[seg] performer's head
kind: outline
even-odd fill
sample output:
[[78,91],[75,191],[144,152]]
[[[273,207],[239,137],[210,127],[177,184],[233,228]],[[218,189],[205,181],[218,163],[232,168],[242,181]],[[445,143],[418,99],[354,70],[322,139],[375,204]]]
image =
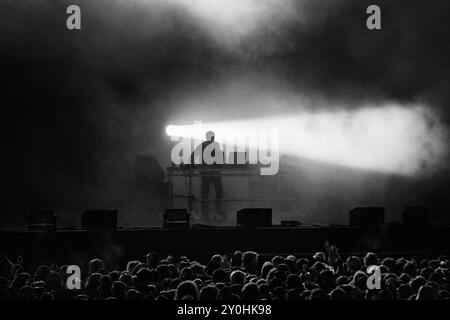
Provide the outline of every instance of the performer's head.
[[212,131],[208,131],[206,134],[206,139],[209,141],[214,141],[214,139],[215,133]]

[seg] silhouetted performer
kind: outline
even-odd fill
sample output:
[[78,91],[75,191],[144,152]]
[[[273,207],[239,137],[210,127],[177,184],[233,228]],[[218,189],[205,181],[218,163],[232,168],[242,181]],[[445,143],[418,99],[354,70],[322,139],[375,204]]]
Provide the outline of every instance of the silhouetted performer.
[[[222,204],[223,192],[220,173],[219,171],[207,170],[200,170],[201,188],[201,194],[202,200],[206,200],[209,199],[209,187],[211,183],[215,190],[215,198],[217,199],[215,202],[216,214],[220,215],[224,220],[225,216],[222,209]],[[215,135],[213,131],[208,131],[206,134],[206,138],[207,140],[203,142],[195,149],[194,154],[195,155],[201,154],[202,165],[207,167],[208,166],[205,162],[203,155],[205,148],[213,143],[214,149],[211,153],[211,155],[214,159],[216,151],[222,152],[218,143],[213,140]],[[209,201],[203,201],[201,204],[201,210],[202,220],[209,220]]]

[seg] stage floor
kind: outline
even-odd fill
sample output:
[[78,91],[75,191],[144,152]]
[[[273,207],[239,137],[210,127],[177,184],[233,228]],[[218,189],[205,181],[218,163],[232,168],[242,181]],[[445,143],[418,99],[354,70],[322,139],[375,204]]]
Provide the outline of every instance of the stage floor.
[[0,251],[12,258],[21,254],[32,264],[41,263],[77,264],[99,256],[112,266],[122,266],[129,260],[142,260],[148,251],[157,251],[163,256],[170,254],[176,256],[184,255],[204,262],[215,253],[231,253],[236,250],[253,250],[265,255],[282,254],[306,255],[322,250],[325,240],[336,244],[342,254],[363,253],[368,251],[396,253],[450,254],[450,227],[408,227],[397,225],[387,225],[377,230],[365,230],[360,228],[344,226],[278,227],[247,229],[232,227],[192,227],[188,229],[165,229],[161,228],[143,229],[126,229],[110,231],[62,230],[51,232],[25,231],[0,231]]

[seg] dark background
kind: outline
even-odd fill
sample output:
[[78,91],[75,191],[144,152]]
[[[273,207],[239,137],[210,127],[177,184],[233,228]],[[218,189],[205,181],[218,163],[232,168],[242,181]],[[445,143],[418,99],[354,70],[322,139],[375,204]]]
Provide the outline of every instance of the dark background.
[[[338,104],[353,110],[366,103],[381,104],[387,101],[406,104],[422,103],[439,115],[443,123],[449,124],[450,71],[449,0],[370,1],[330,0],[269,1],[256,27],[248,32],[238,23],[248,23],[247,19],[237,20],[229,34],[223,25],[208,29],[214,19],[205,22],[178,1],[15,1],[0,2],[0,57],[2,80],[3,145],[2,166],[3,197],[1,226],[6,227],[23,226],[26,213],[33,209],[52,209],[60,213],[64,225],[78,224],[80,211],[90,209],[119,208],[122,225],[145,226],[152,223],[145,212],[158,215],[164,206],[164,189],[160,178],[151,187],[152,197],[135,181],[136,154],[154,155],[163,169],[169,161],[170,143],[164,131],[168,124],[185,119],[186,114],[205,121],[278,114],[296,110],[296,104],[287,104],[278,110],[258,105],[269,91],[275,98],[288,97],[295,100],[298,93],[311,100],[324,102],[310,108],[329,109]],[[437,172],[408,179],[393,175],[375,175],[339,168],[306,163],[302,190],[309,190],[307,209],[316,212],[319,222],[340,221],[346,217],[345,209],[357,205],[382,204],[397,209],[410,203],[430,206],[439,218],[446,218],[450,202],[448,195],[449,173],[445,166]],[[382,30],[370,31],[365,28],[366,9],[369,4],[378,4],[382,11]],[[82,9],[82,31],[66,30],[66,6],[77,3]],[[327,221],[329,213],[335,211],[334,216]]]

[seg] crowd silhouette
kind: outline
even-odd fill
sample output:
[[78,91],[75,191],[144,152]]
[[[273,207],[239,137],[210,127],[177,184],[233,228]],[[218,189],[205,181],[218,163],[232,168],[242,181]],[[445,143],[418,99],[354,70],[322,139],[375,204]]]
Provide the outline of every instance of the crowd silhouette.
[[[14,264],[6,255],[0,253],[0,299],[41,300],[59,300],[63,299],[88,300],[260,300],[450,300],[450,262],[444,255],[431,259],[423,257],[381,257],[371,251],[363,256],[352,255],[342,259],[334,245],[321,252],[317,252],[312,256],[271,256],[263,259],[254,251],[237,251],[229,255],[214,254],[206,265],[187,258],[169,256],[162,259],[157,252],[151,252],[146,255],[145,261],[129,261],[123,270],[110,270],[100,258],[89,261],[87,270],[82,270],[81,288],[70,290],[67,286],[67,265],[61,266],[55,264],[37,266],[31,274],[26,272],[30,266],[26,266],[20,256]],[[379,266],[381,287],[377,288],[369,288],[367,284],[368,277],[367,268],[374,265]]]

